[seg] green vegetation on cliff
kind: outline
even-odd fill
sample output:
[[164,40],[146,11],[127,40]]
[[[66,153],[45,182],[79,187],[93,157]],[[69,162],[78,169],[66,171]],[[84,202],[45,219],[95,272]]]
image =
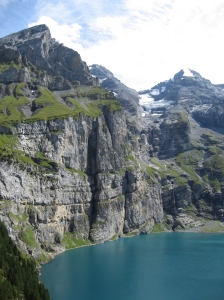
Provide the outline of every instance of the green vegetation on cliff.
[[200,184],[201,184],[200,178],[199,177],[195,170],[200,162],[202,161],[203,157],[203,151],[195,150],[189,150],[191,151],[184,152],[178,155],[176,162],[177,162],[178,166],[182,169],[189,175],[189,179],[193,180],[195,183]]
[[181,176],[180,170],[172,163],[168,163],[168,161],[163,162],[158,160],[157,158],[151,158],[151,162],[155,165],[157,169],[151,167],[147,167],[147,174],[151,176],[151,177],[156,173],[163,179],[169,178],[170,180],[172,177],[173,182],[178,185],[183,186],[183,185],[187,185],[187,179]]
[[7,95],[0,99],[0,125],[4,125],[9,126],[23,121],[28,122],[33,122],[43,120],[52,120],[56,118],[62,119],[71,116],[77,118],[82,114],[92,117],[97,117],[101,115],[104,108],[105,108],[112,112],[123,109],[113,94],[101,87],[85,86],[80,86],[76,89],[65,91],[62,98],[49,90],[49,89],[45,87],[37,86],[36,90],[30,90],[30,87],[28,83],[23,82],[17,84],[13,83],[6,86],[8,90]]
[[12,68],[14,68],[18,70],[21,70],[22,68],[22,64],[17,62],[13,62],[13,61],[11,62],[1,62],[0,65],[0,73],[2,73]]
[[219,222],[221,221],[210,221],[208,222],[201,228],[201,232],[205,233],[209,233],[222,232],[224,231],[224,227],[223,227],[222,223]]
[[79,247],[91,245],[91,242],[89,240],[78,237],[74,234],[70,232],[66,232],[63,237],[62,242],[64,245],[66,249],[70,249]]
[[164,228],[163,228],[162,224],[158,223],[155,223],[151,232],[151,233],[155,233],[164,232]]
[[17,99],[12,95],[8,96],[3,97],[5,98],[0,99],[0,123],[4,122],[3,123],[3,124],[8,122],[9,123],[16,121],[20,122],[25,119],[25,116],[17,109],[20,107],[25,105],[29,103],[28,99],[26,97],[22,96]]
[[224,157],[220,155],[216,154],[205,160],[204,165],[204,173],[203,180],[208,183],[213,187],[215,191],[219,191],[221,187],[221,185],[224,181]]
[[14,300],[18,299],[31,300],[50,300],[49,294],[47,290],[42,283],[39,282],[39,281],[35,264],[30,258],[24,258],[21,253],[13,242],[9,237],[6,229],[2,222],[0,222],[0,299],[10,299]]
[[185,111],[179,111],[181,112],[177,112],[173,114],[173,119],[177,121],[180,125],[183,123],[187,123],[189,121],[188,118],[188,117]]
[[13,135],[0,134],[0,160],[2,160],[8,162],[8,163],[17,162],[19,166],[23,168],[26,165],[31,165],[33,168],[32,172],[35,171],[40,173],[44,170],[45,172],[49,171],[53,172],[57,169],[57,165],[58,166],[56,162],[52,160],[50,160],[43,155],[43,153],[37,152],[35,156],[31,156],[25,152],[21,150],[17,149],[19,148],[19,141],[17,137]]

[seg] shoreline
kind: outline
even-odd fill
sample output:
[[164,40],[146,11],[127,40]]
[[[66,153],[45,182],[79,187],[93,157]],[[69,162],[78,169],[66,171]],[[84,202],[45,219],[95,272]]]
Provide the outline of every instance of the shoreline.
[[[224,234],[224,222],[222,222],[215,220],[211,220],[202,225],[197,227],[191,228],[182,229],[172,230],[166,230],[158,232],[143,233],[145,234],[143,235],[148,234],[146,235],[152,234],[169,233],[173,233],[177,232],[182,233],[190,233],[213,234]],[[73,250],[80,248],[92,246],[96,246],[97,245],[115,241],[122,238],[132,238],[142,234],[136,234],[134,235],[124,236],[126,235],[121,236],[114,240],[109,240],[98,243],[91,244],[78,246],[73,248],[65,249],[64,250],[60,252],[55,254],[48,262],[45,262],[40,264],[40,268],[38,268],[38,271],[40,271],[43,265],[50,263],[51,261],[55,259],[55,257],[63,253],[68,251]],[[220,223],[220,224],[223,228],[223,230],[221,230],[213,231],[212,228],[213,224],[218,224],[216,223]],[[202,231],[203,228],[209,228],[212,230],[210,231]]]

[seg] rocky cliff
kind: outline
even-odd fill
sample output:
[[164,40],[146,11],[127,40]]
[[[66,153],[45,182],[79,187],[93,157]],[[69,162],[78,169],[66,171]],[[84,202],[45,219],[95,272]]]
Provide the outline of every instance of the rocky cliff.
[[[20,73],[28,73],[27,67],[29,66],[38,84],[46,86],[50,85],[50,89],[61,90],[78,84],[95,85],[99,85],[95,77],[91,76],[89,69],[85,62],[82,61],[80,55],[75,51],[60,44],[53,39],[51,37],[50,31],[46,25],[38,25],[27,30],[27,29],[21,31],[17,33],[12,34],[0,39],[1,48],[0,49],[1,61],[6,64],[9,64],[13,61],[15,65],[11,68],[6,68],[6,69],[1,76],[0,82],[16,82],[21,81],[30,82],[31,78],[28,75],[22,78],[18,77]],[[34,69],[38,67],[38,71]]]
[[[183,77],[183,70],[174,76],[173,80],[160,84],[152,89],[138,93],[127,88],[125,94],[120,93],[122,88],[107,69],[93,65],[91,72],[99,76],[99,79],[91,75],[88,67],[77,52],[58,44],[50,35],[48,28],[43,24],[0,39],[0,216],[6,225],[10,235],[24,251],[29,253],[42,262],[59,252],[69,248],[112,240],[124,236],[183,228],[200,228],[210,220],[222,220],[224,210],[223,201],[223,136],[220,128],[215,131],[201,127],[195,113],[205,106],[204,101],[212,102],[211,98],[216,95],[216,104],[221,105],[222,99],[222,88],[214,86],[192,71],[193,78]],[[105,89],[102,83],[106,83],[108,78],[115,83]],[[92,72],[94,68],[103,73]],[[102,82],[103,75],[108,77]],[[207,101],[201,94],[207,95]],[[221,224],[216,230],[222,230]],[[209,99],[207,89],[211,95]]]

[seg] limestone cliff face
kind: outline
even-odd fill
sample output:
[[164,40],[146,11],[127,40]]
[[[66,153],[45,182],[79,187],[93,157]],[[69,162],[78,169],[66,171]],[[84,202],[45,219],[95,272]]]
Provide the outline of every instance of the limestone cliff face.
[[151,146],[151,156],[157,156],[161,159],[165,159],[177,156],[179,152],[185,151],[191,148],[189,135],[190,127],[189,121],[186,112],[183,110],[171,110],[162,117],[161,116],[160,120],[153,124],[150,124],[148,131],[148,141]]
[[[106,112],[98,118],[94,119],[83,116],[78,120],[71,117],[66,120],[48,121],[41,121],[37,123],[21,123],[16,125],[16,129],[20,142],[21,149],[34,156],[37,151],[43,152],[48,159],[52,159],[59,164],[63,164],[66,168],[78,169],[89,174],[93,174],[104,171],[118,171],[122,167],[123,150],[121,145],[125,143],[126,139],[126,130],[125,121],[122,110],[116,112],[112,115]],[[116,133],[115,138],[114,129]]]
[[[123,146],[128,144],[128,136],[125,116],[123,111],[110,112],[105,110],[100,117],[94,119],[83,115],[80,119],[70,118],[62,120],[42,121],[31,123],[24,123],[16,124],[14,135],[18,135],[19,143],[18,148],[29,157],[33,158],[34,164],[6,160],[1,161],[0,172],[1,219],[5,222],[19,245],[38,258],[42,251],[58,252],[63,250],[62,240],[65,233],[70,232],[85,240],[89,239],[93,242],[102,242],[132,232],[136,234],[142,232],[150,232],[155,222],[161,222],[163,218],[161,188],[159,184],[152,184],[147,182],[147,175],[131,160],[127,159],[127,149]],[[51,168],[44,169],[37,157],[37,153],[44,155],[44,161],[49,163]],[[26,244],[25,236],[29,230],[32,232],[34,245]],[[21,216],[25,216],[23,220]]]

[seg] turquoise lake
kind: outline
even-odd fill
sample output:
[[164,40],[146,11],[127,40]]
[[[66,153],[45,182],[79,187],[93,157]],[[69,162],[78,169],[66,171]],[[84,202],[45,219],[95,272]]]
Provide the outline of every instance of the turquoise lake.
[[127,300],[146,300],[224,300],[224,234],[174,233],[142,235],[131,238],[123,238],[116,241],[67,251],[59,255],[52,261],[42,267],[40,279],[49,290],[51,297],[55,300]]

